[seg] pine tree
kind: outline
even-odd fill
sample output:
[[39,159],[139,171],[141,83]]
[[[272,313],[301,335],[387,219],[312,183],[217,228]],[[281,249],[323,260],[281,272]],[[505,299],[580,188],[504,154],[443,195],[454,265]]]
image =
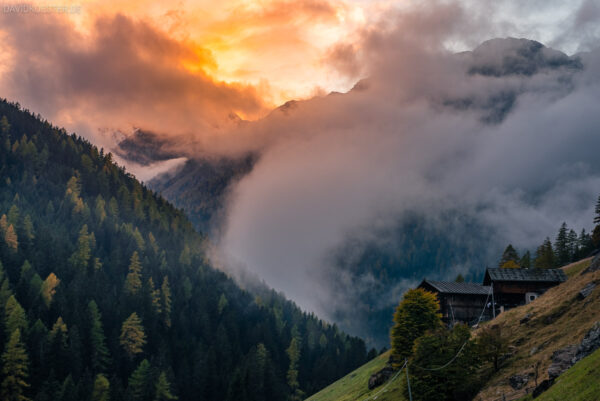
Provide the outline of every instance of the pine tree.
[[600,248],[600,224],[594,228],[591,238],[592,240],[592,244],[594,248]]
[[171,302],[172,304],[171,297],[171,292],[168,277],[164,275],[163,281],[161,287],[161,301],[164,326],[171,327]]
[[512,245],[513,244],[509,244],[504,251],[500,261],[499,263],[499,267],[508,267],[504,265],[506,265],[511,261],[518,266],[519,260],[520,260],[519,256],[517,252]]
[[21,332],[17,328],[11,335],[4,352],[2,356],[2,371],[4,378],[0,387],[0,393],[2,401],[28,401],[29,399],[24,394],[29,386],[27,382],[28,374],[28,366],[29,362],[27,353],[24,345],[21,339]]
[[128,273],[125,284],[125,291],[130,295],[136,295],[140,291],[142,286],[141,277],[141,272],[142,268],[137,251],[134,251],[131,257],[130,262]]
[[391,331],[391,340],[393,364],[398,367],[405,358],[411,355],[413,345],[415,340],[428,330],[433,330],[441,325],[441,315],[439,312],[439,302],[435,294],[421,289],[410,289],[404,295],[403,299],[396,309],[394,316],[394,325]]
[[0,261],[0,310],[5,311],[6,303],[11,295],[13,295],[10,286],[8,278],[7,278],[2,264]]
[[594,247],[591,235],[587,233],[585,229],[582,229],[578,239],[578,247],[579,251],[577,257],[579,259],[585,257],[591,253]]
[[567,239],[569,254],[569,262],[575,262],[578,255],[580,250],[579,247],[579,243],[577,234],[572,228],[567,235]]
[[150,363],[144,358],[129,378],[127,392],[131,401],[139,401],[151,399],[151,374]]
[[143,347],[146,342],[145,335],[141,320],[135,312],[134,312],[125,320],[121,328],[120,343],[130,358],[132,358],[143,351]]
[[49,361],[52,361],[52,367],[57,376],[64,377],[68,374],[71,366],[72,356],[69,347],[69,332],[67,326],[61,317],[58,317],[52,328],[48,334],[48,339],[46,349],[47,357]]
[[544,242],[541,246],[537,248],[536,252],[536,256],[534,262],[534,268],[548,269],[556,267],[555,257],[555,253],[553,249],[552,244],[549,238],[546,238]]
[[56,276],[52,271],[44,281],[41,287],[40,294],[47,308],[49,308],[52,302],[54,296],[56,292],[56,287],[60,284],[60,280]]
[[570,260],[570,252],[568,240],[568,230],[567,225],[564,221],[560,228],[556,238],[554,248],[556,256],[556,263],[561,266],[568,264]]
[[110,384],[104,375],[98,374],[95,379],[92,394],[91,401],[110,401]]
[[164,401],[175,400],[179,398],[172,394],[170,389],[170,385],[166,376],[165,372],[161,372],[155,386],[155,394],[154,401]]
[[520,264],[521,268],[531,268],[531,255],[529,251],[527,250],[524,254],[520,261],[519,266]]
[[595,216],[593,221],[595,225],[600,225],[600,196],[598,196],[598,199],[595,208]]
[[105,342],[105,337],[101,319],[101,314],[95,301],[91,300],[88,305],[88,310],[90,322],[90,330],[91,358],[92,368],[94,372],[106,372],[110,361],[110,355]]

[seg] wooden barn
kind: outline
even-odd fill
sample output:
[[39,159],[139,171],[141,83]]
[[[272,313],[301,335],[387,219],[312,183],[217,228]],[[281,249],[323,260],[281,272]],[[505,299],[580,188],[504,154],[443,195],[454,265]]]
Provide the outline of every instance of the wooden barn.
[[518,268],[514,269],[506,268],[487,268],[484,278],[483,285],[492,287],[496,311],[501,312],[508,309],[528,303],[534,300],[548,289],[561,283],[567,280],[567,277],[562,269],[526,269]]
[[483,316],[482,320],[489,320],[492,314],[491,305],[492,298],[490,294],[490,287],[474,283],[464,283],[433,281],[424,279],[418,287],[431,292],[436,293],[440,304],[440,311],[442,315],[442,320],[448,324],[453,324],[457,322],[466,323],[472,325],[477,323],[483,311]]

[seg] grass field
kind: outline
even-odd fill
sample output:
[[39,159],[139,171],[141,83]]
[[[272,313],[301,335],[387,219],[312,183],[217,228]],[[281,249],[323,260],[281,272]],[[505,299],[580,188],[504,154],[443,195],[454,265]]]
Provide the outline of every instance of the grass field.
[[[588,356],[568,370],[556,380],[555,384],[548,390],[537,398],[538,401],[560,401],[564,400],[575,401],[600,401],[600,350],[596,350],[593,354]],[[521,401],[532,400],[531,396],[527,397]]]
[[376,372],[384,367],[389,357],[389,351],[372,360],[309,398],[305,401],[365,401],[369,400],[386,401],[404,401],[405,399],[403,395],[405,382],[405,377],[404,372],[395,380],[381,386],[371,391],[368,390],[368,382],[370,375]]

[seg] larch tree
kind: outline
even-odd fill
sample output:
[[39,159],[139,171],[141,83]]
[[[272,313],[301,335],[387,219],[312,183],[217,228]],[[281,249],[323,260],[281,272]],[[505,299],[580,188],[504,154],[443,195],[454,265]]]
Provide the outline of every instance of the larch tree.
[[88,232],[88,226],[84,224],[79,232],[76,251],[72,255],[69,260],[69,261],[75,268],[79,269],[83,269],[87,267],[89,263],[92,253],[92,249],[95,244],[95,240],[94,235]]
[[93,390],[92,394],[91,401],[110,401],[110,384],[107,378],[101,374],[97,374],[94,381]]
[[123,322],[120,337],[120,344],[131,359],[132,359],[143,351],[143,347],[146,342],[145,335],[141,320],[135,311]]
[[148,292],[152,308],[156,314],[160,316],[162,313],[161,296],[160,292],[160,288],[156,288],[153,281],[152,277],[149,277],[147,282]]
[[9,225],[18,226],[19,224],[20,212],[19,208],[15,205],[13,204],[9,210],[8,214],[7,216]]
[[16,299],[14,295],[11,295],[8,299],[5,306],[5,312],[4,329],[5,327],[6,338],[10,337],[13,332],[18,329],[23,334],[27,333],[28,329],[28,323],[26,314],[23,308]]
[[403,299],[397,307],[394,316],[394,324],[391,330],[391,335],[392,357],[394,366],[398,367],[405,358],[409,357],[412,353],[414,341],[422,335],[428,330],[432,330],[441,326],[441,315],[439,312],[439,301],[434,293],[419,289],[409,289],[404,295]]
[[24,217],[23,222],[23,231],[26,241],[27,239],[30,243],[34,238],[35,240],[35,231],[33,223],[29,214],[28,214]]
[[54,296],[56,292],[56,288],[60,283],[60,281],[55,274],[51,272],[42,284],[40,294],[47,308],[49,308],[52,302]]
[[168,380],[165,372],[161,372],[157,380],[155,387],[155,394],[154,401],[166,401],[175,400],[179,398],[171,393],[170,384]]
[[9,249],[10,249],[14,252],[18,251],[18,246],[19,244],[17,235],[13,225],[11,223],[7,228],[4,237],[6,243]]
[[130,295],[134,295],[138,294],[142,287],[141,275],[142,267],[139,257],[138,252],[134,251],[131,257],[128,272],[125,283],[125,292]]
[[11,335],[1,359],[2,359],[2,372],[4,378],[0,386],[0,396],[3,401],[28,401],[29,399],[24,395],[29,385],[27,381],[28,375],[28,369],[29,359],[24,345],[21,339],[21,331],[17,328]]
[[300,389],[298,378],[299,373],[298,368],[299,368],[300,352],[300,340],[295,336],[291,339],[290,345],[286,351],[290,362],[289,367],[287,373],[287,379],[288,385],[290,389],[289,401],[302,401],[304,398],[304,393]]

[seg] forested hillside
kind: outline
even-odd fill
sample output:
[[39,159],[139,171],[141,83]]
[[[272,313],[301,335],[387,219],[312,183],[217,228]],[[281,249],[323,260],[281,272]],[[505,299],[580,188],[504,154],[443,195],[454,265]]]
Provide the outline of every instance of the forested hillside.
[[230,278],[210,266],[203,251],[205,238],[195,230],[185,216],[111,161],[111,156],[81,138],[67,133],[3,100],[0,104],[0,350],[2,365],[0,399],[67,400],[237,400],[272,400],[299,399],[318,390],[366,361],[365,342],[344,334],[271,291],[255,297],[238,287]]

